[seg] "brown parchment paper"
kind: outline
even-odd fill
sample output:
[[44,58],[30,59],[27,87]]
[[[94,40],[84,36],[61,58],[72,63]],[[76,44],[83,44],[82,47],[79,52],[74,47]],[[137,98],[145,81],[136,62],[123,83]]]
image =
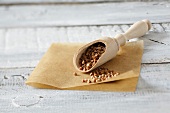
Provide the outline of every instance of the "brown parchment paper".
[[[74,43],[53,43],[51,46],[42,58],[39,63],[34,70],[27,80],[25,84],[38,88],[44,88],[57,89],[78,90],[85,90],[106,91],[135,91],[140,71],[141,60],[143,52],[143,41],[138,41],[134,42],[130,42],[125,45],[126,46],[121,47],[116,57],[109,61],[100,67],[105,67],[115,71],[120,72],[120,75],[119,75],[108,80],[103,82],[94,84],[82,83],[82,79],[85,78],[89,78],[90,80],[90,76],[87,74],[80,73],[76,71],[73,65],[73,57],[74,53],[84,44]],[[79,76],[74,76],[72,72],[77,72]]]

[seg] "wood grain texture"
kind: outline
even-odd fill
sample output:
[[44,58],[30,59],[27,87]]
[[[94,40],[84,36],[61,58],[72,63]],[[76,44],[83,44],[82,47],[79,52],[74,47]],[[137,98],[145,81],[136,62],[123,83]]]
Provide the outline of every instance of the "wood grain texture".
[[3,15],[3,18],[0,18],[0,28],[2,28],[7,27],[5,28],[14,27],[24,27],[35,26],[33,27],[42,26],[71,26],[94,25],[98,25],[119,24],[131,24],[135,22],[143,19],[147,19],[151,20],[152,23],[157,23],[162,22],[160,23],[170,22],[170,11],[169,13],[170,7],[170,3],[168,2],[161,2],[163,3],[155,2],[129,2],[125,4],[123,3],[113,3],[91,4],[86,4],[64,5],[43,5],[45,6],[38,5],[8,6],[0,6],[0,15]]
[[[124,93],[126,92],[119,93],[109,92],[77,91],[55,90],[35,89],[24,84],[25,79],[29,76],[29,74],[34,68],[2,69],[0,71],[0,105],[3,106],[0,110],[0,112],[7,112],[11,113],[16,112],[25,112],[25,113],[37,111],[42,113],[55,111],[56,112],[63,112],[74,113],[87,112],[91,113],[95,112],[102,113],[104,112],[109,113],[115,112],[124,113],[135,112],[144,113],[142,112],[148,113],[152,111],[156,113],[168,113],[170,105],[169,106],[170,98],[170,82],[169,84],[170,79],[169,75],[170,69],[170,64],[143,64],[141,70],[140,78],[138,82],[137,91],[133,93]],[[157,109],[159,106],[159,110]],[[106,107],[108,108],[103,108]]]
[[139,1],[143,2],[143,1],[147,2],[151,2],[156,1],[156,2],[163,1],[170,1],[168,0],[0,0],[0,4],[7,5],[12,5],[27,4],[53,4],[57,3],[58,4],[65,3],[69,4],[67,3],[71,4],[69,3],[99,3],[114,2],[141,2]]
[[[1,68],[8,67],[35,67],[39,60],[48,48],[53,42],[89,42],[104,36],[114,37],[117,34],[125,32],[130,26],[131,25],[109,25],[107,26],[92,26],[70,27],[46,27],[40,28],[42,27],[32,28],[16,28],[0,29],[0,51],[0,66]],[[170,53],[169,49],[170,41],[170,35],[169,30],[170,32],[170,27],[169,23],[165,24],[153,24],[153,27],[149,33],[149,34],[141,38],[144,42],[145,44],[144,49],[144,53],[142,63],[157,63],[170,62]],[[160,52],[163,51],[165,52]]]

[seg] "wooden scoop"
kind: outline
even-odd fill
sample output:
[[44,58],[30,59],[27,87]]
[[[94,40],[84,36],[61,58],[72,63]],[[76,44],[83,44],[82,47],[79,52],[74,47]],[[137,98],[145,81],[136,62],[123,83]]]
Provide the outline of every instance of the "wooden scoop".
[[[151,26],[151,24],[149,20],[141,20],[143,21],[139,21],[133,24],[125,33],[116,35],[114,38],[106,37],[104,37],[102,38],[89,43],[80,48],[74,55],[73,60],[74,67],[79,71],[85,73],[91,71],[101,65],[112,59],[114,57],[115,57],[118,51],[120,46],[122,46],[126,44],[126,40],[143,36],[147,32],[150,30]],[[79,64],[79,60],[81,56],[86,50],[88,47],[99,42],[104,43],[106,47],[106,49],[105,51],[100,57],[96,63],[91,69],[84,71],[79,69],[80,65]]]

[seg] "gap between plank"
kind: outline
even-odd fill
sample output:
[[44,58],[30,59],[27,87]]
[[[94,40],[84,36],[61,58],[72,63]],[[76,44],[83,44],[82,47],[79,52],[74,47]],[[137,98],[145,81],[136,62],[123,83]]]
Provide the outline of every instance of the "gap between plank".
[[[1,2],[0,0],[0,6],[13,6],[28,5],[81,5],[92,4],[96,4],[111,3],[121,3],[134,2],[159,2],[156,0],[152,1],[148,0],[142,1],[144,0],[128,0],[130,1],[124,0],[93,0],[89,1],[83,0],[85,1],[62,1],[64,2],[60,1],[55,1],[57,2],[53,1],[52,2],[48,1],[42,2],[30,1],[32,2],[24,1],[18,2],[12,1],[14,2],[7,2],[9,1],[5,2]],[[165,1],[167,2],[167,0],[162,0],[162,2],[166,2]],[[156,3],[154,4],[157,5]]]

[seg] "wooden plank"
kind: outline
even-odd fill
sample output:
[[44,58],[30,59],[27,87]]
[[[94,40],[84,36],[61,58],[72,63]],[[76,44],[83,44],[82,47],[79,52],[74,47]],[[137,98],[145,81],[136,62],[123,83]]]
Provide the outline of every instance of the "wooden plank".
[[[16,5],[21,4],[53,4],[58,3],[56,4],[66,3],[70,3],[68,4],[73,3],[99,3],[114,2],[135,2],[144,1],[142,0],[35,0],[37,1],[33,0],[1,0],[0,3],[1,4],[5,5],[9,5],[16,4],[14,5],[18,4]],[[145,0],[145,2],[148,2],[155,1],[159,2],[160,0]],[[170,1],[168,0],[161,0],[163,1]]]
[[150,19],[152,23],[159,23],[170,22],[170,11],[169,13],[170,7],[170,3],[166,2],[147,2],[149,3],[143,2],[126,2],[124,3],[113,3],[91,4],[84,4],[62,5],[43,5],[45,6],[38,5],[34,5],[12,6],[0,6],[0,15],[4,15],[3,16],[0,20],[0,28],[16,27],[43,26],[77,26],[82,25],[80,26],[87,25],[98,25],[119,24],[130,24],[135,22],[136,21],[141,20],[146,18]]
[[[54,3],[52,4],[57,3],[89,3],[98,2],[96,3],[101,2],[124,2],[127,0],[35,0],[37,1],[33,0],[28,0],[30,1],[26,0],[1,0],[0,3],[1,4],[21,4],[26,3],[27,4],[32,3],[36,4],[37,3],[41,4],[46,3],[46,4],[50,3]],[[141,1],[139,0],[129,0],[132,1]]]
[[[77,42],[89,42],[104,36],[114,37],[116,34],[124,32],[128,29],[130,25],[109,25],[107,26],[92,26],[70,27],[47,27],[39,28],[41,27],[35,28],[16,28],[4,29],[0,29],[0,38],[1,42],[0,47],[0,66],[1,68],[10,67],[35,67],[42,56],[51,44],[51,43],[56,42],[68,42],[72,43]],[[153,24],[154,27],[151,30],[148,35],[145,36],[141,38],[144,42],[145,43],[142,63],[159,63],[170,62],[170,50],[169,52],[170,46],[170,37],[170,31],[169,33],[170,28],[169,23],[165,24]]]
[[[119,92],[113,93],[115,92],[106,92],[84,91],[75,91],[59,90],[55,90],[35,89],[24,84],[25,78],[27,78],[29,73],[34,69],[32,68],[5,69],[0,69],[0,103],[1,107],[0,112],[23,112],[28,113],[33,111],[45,113],[54,111],[57,112],[94,112],[103,113],[104,111],[107,113],[117,112],[122,113],[136,112],[143,113],[143,112],[148,113],[152,112],[157,113],[169,113],[170,91],[170,82],[169,84],[170,78],[169,74],[170,72],[170,64],[145,64],[142,65],[140,77],[138,83],[136,92],[127,93],[123,92],[119,93]],[[103,108],[107,107],[107,109]],[[159,106],[159,110],[157,109]]]

